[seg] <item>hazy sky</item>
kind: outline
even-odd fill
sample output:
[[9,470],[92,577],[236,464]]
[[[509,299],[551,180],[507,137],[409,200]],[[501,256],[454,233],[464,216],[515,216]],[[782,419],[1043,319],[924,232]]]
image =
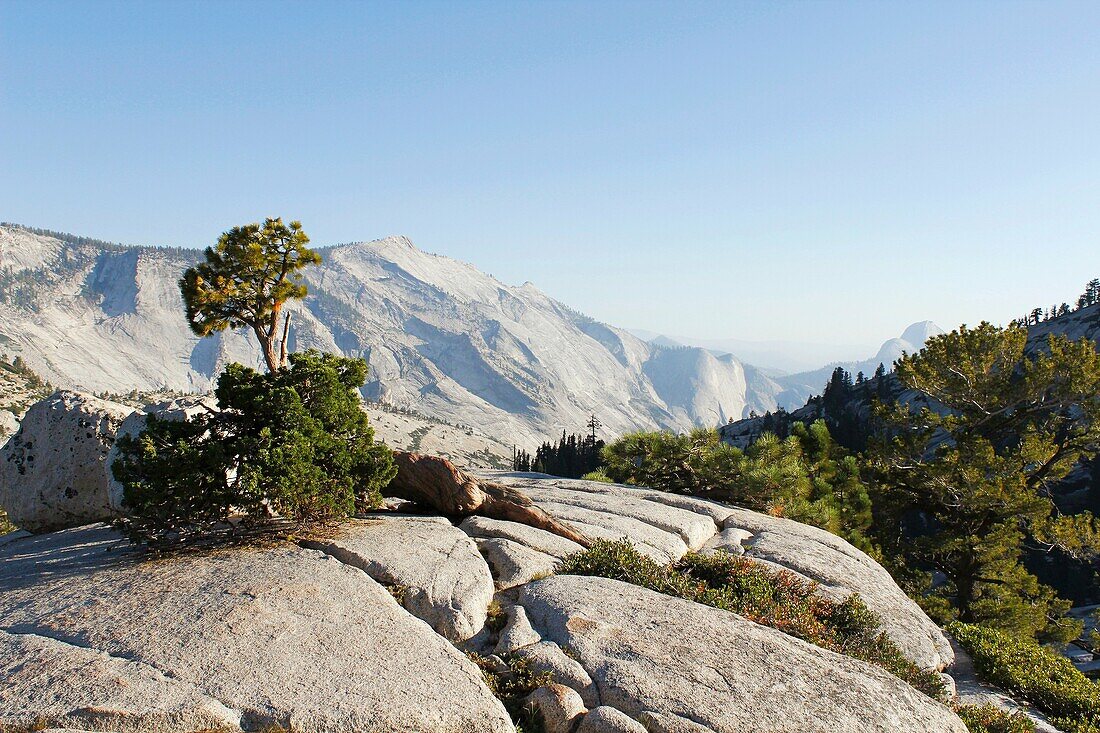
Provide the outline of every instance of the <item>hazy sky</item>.
[[0,219],[130,243],[206,246],[226,227],[272,215],[299,219],[320,245],[405,233],[424,249],[469,261],[512,285],[529,280],[573,307],[615,324],[689,336],[877,344],[915,320],[931,319],[946,327],[987,318],[1004,322],[1035,305],[1071,300],[1100,269],[1100,3],[524,3],[25,3],[0,0]]

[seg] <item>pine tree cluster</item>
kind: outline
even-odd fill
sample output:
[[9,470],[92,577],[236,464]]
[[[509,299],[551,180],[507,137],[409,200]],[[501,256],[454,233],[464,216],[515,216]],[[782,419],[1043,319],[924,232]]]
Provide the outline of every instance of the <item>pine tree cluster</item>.
[[531,471],[569,478],[579,478],[598,469],[601,464],[601,454],[605,443],[597,437],[597,432],[602,425],[593,414],[587,425],[588,431],[585,435],[563,433],[557,443],[545,442],[537,448],[534,457],[525,450],[517,450],[513,458],[513,470],[527,472]]
[[1039,307],[1035,308],[1024,316],[1013,321],[1012,325],[1025,327],[1058,318],[1096,304],[1100,302],[1100,278],[1094,278],[1086,284],[1085,291],[1077,298],[1075,308],[1064,302],[1060,305],[1053,305],[1046,309]]

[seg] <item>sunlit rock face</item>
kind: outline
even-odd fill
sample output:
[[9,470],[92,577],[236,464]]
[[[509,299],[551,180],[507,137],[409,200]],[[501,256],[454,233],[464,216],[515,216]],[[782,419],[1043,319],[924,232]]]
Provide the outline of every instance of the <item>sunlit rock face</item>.
[[[366,358],[372,367],[364,395],[528,446],[570,429],[581,429],[592,411],[598,414],[608,434],[658,427],[685,430],[700,424],[715,425],[774,407],[780,386],[730,355],[718,356],[694,347],[671,348],[648,344],[623,330],[594,321],[545,295],[531,284],[509,286],[465,263],[424,252],[403,237],[322,248],[323,264],[306,272],[311,295],[292,307],[292,349],[312,348]],[[88,240],[62,239],[12,226],[0,227],[0,260],[10,269],[0,306],[0,334],[10,355],[20,354],[39,375],[58,386],[89,391],[210,390],[212,380],[229,361],[261,365],[260,353],[246,332],[226,332],[200,340],[190,332],[184,319],[177,283],[182,271],[200,257],[199,251],[145,247],[126,248]]]

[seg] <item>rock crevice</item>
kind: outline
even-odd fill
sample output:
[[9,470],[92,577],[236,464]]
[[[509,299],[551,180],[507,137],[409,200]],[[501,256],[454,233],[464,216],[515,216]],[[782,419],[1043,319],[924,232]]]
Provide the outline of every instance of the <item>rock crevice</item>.
[[353,521],[342,527],[339,536],[329,539],[306,541],[304,546],[321,551],[341,562],[361,570],[378,582],[399,588],[405,608],[452,642],[462,642],[478,634],[485,625],[488,606],[494,594],[493,578],[474,541],[444,518],[409,515],[378,515],[374,518]]

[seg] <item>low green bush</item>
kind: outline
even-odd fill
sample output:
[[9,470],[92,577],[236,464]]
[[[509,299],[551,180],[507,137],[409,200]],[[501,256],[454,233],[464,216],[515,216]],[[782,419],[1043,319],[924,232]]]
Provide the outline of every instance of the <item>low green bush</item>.
[[506,627],[508,619],[507,613],[498,601],[494,599],[489,604],[487,608],[486,626],[492,634],[497,635]]
[[702,582],[675,571],[640,553],[628,539],[617,541],[597,540],[586,550],[568,555],[557,565],[556,574],[596,576],[618,580],[674,596],[692,599],[704,588]]
[[987,680],[1028,701],[1049,715],[1054,725],[1069,733],[1100,733],[1100,686],[1086,678],[1067,658],[1031,640],[981,626],[955,622],[947,629],[973,658],[976,666]]
[[809,425],[796,421],[784,439],[766,431],[744,450],[723,442],[717,429],[698,428],[684,435],[666,431],[630,433],[605,446],[600,456],[605,465],[600,470],[614,482],[644,486],[661,491],[705,497],[817,526],[841,536],[865,552],[873,549],[867,535],[872,522],[871,505],[866,486],[861,482],[859,461],[833,440],[824,421],[819,420]]
[[6,513],[0,508],[0,535],[15,531],[17,528],[10,520]]
[[736,613],[814,644],[881,667],[932,697],[939,699],[944,695],[943,682],[936,673],[921,669],[903,655],[897,646],[881,629],[881,621],[855,593],[839,603],[820,595],[817,584],[789,572],[770,570],[749,559],[724,553],[708,555],[687,554],[677,566],[691,577],[702,579],[709,586],[702,601]]
[[366,361],[310,351],[291,355],[289,368],[265,374],[233,363],[220,376],[215,394],[219,408],[179,421],[149,418],[144,431],[136,436],[121,436],[117,442],[120,453],[111,470],[122,484],[129,515],[119,523],[134,541],[162,545],[210,534],[233,516],[239,527],[261,525],[274,516],[297,523],[341,517],[380,504],[381,490],[397,472],[389,448],[376,442],[358,394],[367,374]]
[[478,666],[489,689],[501,701],[517,727],[517,733],[539,733],[543,730],[542,719],[526,705],[525,699],[538,688],[549,684],[553,681],[549,672],[536,672],[533,668],[530,660],[514,655],[504,655],[502,659],[507,669],[502,669],[490,659],[473,652],[467,652],[467,656]]
[[814,644],[880,666],[927,695],[942,700],[945,694],[944,685],[936,673],[921,669],[905,658],[899,649],[880,629],[880,619],[854,594],[840,604],[821,595],[816,584],[789,572],[771,570],[753,561],[726,553],[717,553],[707,556],[691,553],[675,564],[663,565],[640,553],[628,539],[617,541],[597,541],[588,550],[565,557],[556,571],[560,574],[589,575],[616,579],[663,593],[730,611]]
[[1035,725],[1022,713],[1008,713],[990,704],[981,705],[963,705],[955,707],[955,711],[967,727],[969,733],[1035,733]]

